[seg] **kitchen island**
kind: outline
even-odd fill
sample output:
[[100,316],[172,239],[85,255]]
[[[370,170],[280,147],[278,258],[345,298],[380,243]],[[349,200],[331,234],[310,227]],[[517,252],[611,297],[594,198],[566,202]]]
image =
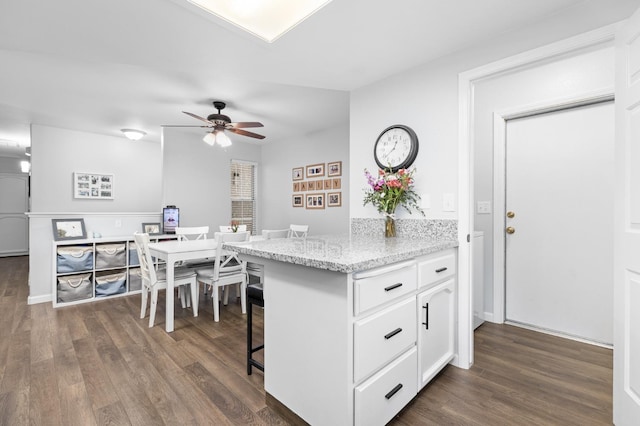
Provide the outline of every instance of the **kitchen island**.
[[282,405],[306,422],[315,425],[385,424],[410,401],[425,384],[455,356],[455,282],[457,241],[329,235],[309,237],[305,239],[278,239],[241,243],[226,243],[226,247],[237,251],[248,261],[263,265],[265,310],[265,388],[268,405]]

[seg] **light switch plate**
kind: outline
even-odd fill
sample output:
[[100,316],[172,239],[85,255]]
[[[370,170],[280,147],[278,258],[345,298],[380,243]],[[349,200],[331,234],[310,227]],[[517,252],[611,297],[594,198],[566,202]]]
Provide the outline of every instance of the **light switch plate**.
[[476,209],[477,214],[490,214],[491,212],[491,202],[489,201],[478,201],[477,204],[477,211]]
[[452,193],[444,193],[443,196],[443,211],[446,212],[451,212],[455,211],[455,203],[454,194]]

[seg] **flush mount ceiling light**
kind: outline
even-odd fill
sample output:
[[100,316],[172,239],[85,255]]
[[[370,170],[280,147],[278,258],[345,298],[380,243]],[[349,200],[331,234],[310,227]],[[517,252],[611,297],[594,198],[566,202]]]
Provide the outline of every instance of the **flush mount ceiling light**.
[[127,138],[131,140],[136,141],[140,139],[146,135],[146,132],[140,130],[132,129],[121,129],[121,130]]
[[329,0],[206,0],[187,0],[187,1],[216,16],[262,39],[267,42],[271,43],[332,1]]

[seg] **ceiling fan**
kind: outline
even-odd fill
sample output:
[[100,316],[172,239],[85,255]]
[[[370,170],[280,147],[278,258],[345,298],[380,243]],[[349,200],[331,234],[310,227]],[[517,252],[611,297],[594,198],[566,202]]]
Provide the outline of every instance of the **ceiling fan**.
[[204,118],[190,112],[182,111],[184,113],[208,124],[196,126],[180,125],[166,125],[162,127],[198,127],[211,129],[202,140],[213,146],[217,143],[223,147],[231,145],[231,140],[225,134],[225,130],[240,135],[264,140],[265,136],[241,129],[246,128],[263,127],[263,124],[259,122],[231,122],[230,117],[220,112],[226,107],[226,103],[221,101],[214,101],[213,104],[218,111],[217,113],[211,114]]

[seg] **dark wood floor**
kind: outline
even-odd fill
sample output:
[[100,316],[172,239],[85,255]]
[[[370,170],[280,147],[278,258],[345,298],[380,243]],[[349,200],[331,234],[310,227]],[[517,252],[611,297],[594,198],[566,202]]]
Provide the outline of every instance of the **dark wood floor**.
[[[139,319],[140,296],[131,296],[94,303],[55,309],[49,303],[27,306],[27,257],[0,258],[0,425],[187,425],[275,425],[287,423],[265,404],[262,372],[247,376],[244,362],[246,318],[240,313],[239,303],[231,303],[221,310],[221,322],[213,323],[210,299],[200,305],[201,315],[194,319],[189,311],[176,306],[176,332],[168,334],[164,331],[164,299],[160,300],[156,327],[149,329],[146,320]],[[476,363],[469,371],[448,366],[391,424],[404,425],[588,425],[612,424],[612,352],[608,350],[508,326],[485,324],[476,333]],[[262,313],[257,309],[257,331],[262,327]]]

